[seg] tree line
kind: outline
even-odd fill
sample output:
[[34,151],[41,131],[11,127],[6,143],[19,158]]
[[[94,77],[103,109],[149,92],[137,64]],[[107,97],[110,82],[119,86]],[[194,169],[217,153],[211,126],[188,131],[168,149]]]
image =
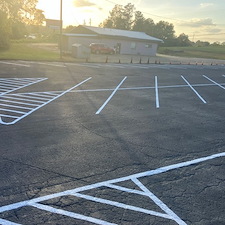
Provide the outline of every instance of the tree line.
[[127,30],[144,32],[149,35],[164,40],[164,46],[194,46],[203,47],[211,45],[217,46],[220,45],[225,45],[225,42],[221,43],[215,42],[211,44],[206,41],[201,41],[199,40],[195,42],[190,41],[188,34],[183,33],[178,36],[175,35],[174,24],[164,21],[160,21],[156,23],[150,18],[145,18],[141,11],[136,11],[134,4],[129,3],[124,6],[116,4],[110,12],[108,18],[103,21],[99,26],[101,27],[119,29]]
[[[53,32],[42,26],[43,22],[45,21],[45,17],[42,10],[37,9],[36,7],[38,0],[0,0],[0,50],[7,49],[10,47],[10,39],[19,39],[24,38],[25,35],[31,33],[39,33],[39,37],[44,34],[52,39],[51,41],[57,40],[57,35]],[[199,40],[195,43],[190,41],[188,35],[183,33],[178,36],[175,35],[174,24],[164,21],[160,21],[156,23],[150,18],[145,18],[141,11],[136,11],[135,6],[129,2],[128,4],[124,6],[116,4],[109,13],[108,18],[103,21],[99,26],[102,27],[136,31],[144,32],[149,35],[156,37],[164,41],[164,46],[188,46],[192,45],[199,46],[208,46],[211,44],[208,42],[204,42]],[[64,29],[64,32],[70,32],[75,27],[71,25]],[[221,45],[220,43],[216,42],[211,45]],[[225,43],[222,43],[223,46]]]
[[26,32],[26,25],[41,25],[45,19],[45,17],[42,10],[37,9],[36,7],[38,0],[1,0],[0,5],[0,49],[8,49],[10,45],[10,39],[18,39],[23,37]]

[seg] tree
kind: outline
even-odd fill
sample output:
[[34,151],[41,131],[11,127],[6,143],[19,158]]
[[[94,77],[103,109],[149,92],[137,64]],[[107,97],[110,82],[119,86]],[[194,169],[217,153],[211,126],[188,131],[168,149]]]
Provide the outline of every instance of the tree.
[[99,24],[99,27],[110,28],[114,28],[113,25],[113,21],[109,18],[103,21],[103,22]]
[[38,0],[1,0],[0,5],[0,48],[9,48],[10,42],[10,37],[13,38],[19,38],[23,37],[26,32],[26,30],[24,24],[41,25],[43,22],[45,18],[42,10],[37,9],[36,7]]
[[219,41],[215,41],[217,42],[214,42],[210,45],[213,46],[220,46],[221,45]]
[[160,21],[156,24],[155,35],[159,38],[160,38],[164,40],[166,40],[174,38],[174,35],[175,33],[173,24],[169,23],[165,21]]
[[166,46],[167,45],[172,45],[170,44],[174,43],[175,37],[174,25],[165,21],[159,21],[156,25],[155,27],[154,36],[163,40]]
[[131,30],[144,32],[148,34],[149,35],[154,36],[163,40],[165,40],[164,41],[166,45],[170,43],[175,42],[175,33],[173,24],[164,21],[160,21],[156,25],[153,20],[149,18],[147,19],[146,20],[141,11],[135,11],[135,6],[130,3],[127,4],[127,5],[123,7],[122,5],[115,5],[113,9],[109,12],[110,16],[99,25],[102,27],[113,28],[127,30]]
[[37,9],[36,7],[38,0],[1,0],[0,6],[0,10],[6,13],[7,17],[13,20],[14,21],[19,21],[28,24],[41,25],[43,22],[45,18],[42,10]]
[[123,26],[123,22],[122,13],[123,8],[122,5],[117,5],[119,4],[115,5],[113,9],[108,13],[110,14],[108,18],[106,20],[105,19],[101,25],[102,27],[109,28],[119,28]]
[[143,12],[137,11],[135,13],[135,18],[133,22],[133,28],[131,28],[135,31],[144,31],[145,29],[145,22],[146,20],[142,13]]
[[102,22],[99,26],[109,28],[114,28],[126,30],[130,30],[144,32],[149,35],[164,40],[164,46],[187,46],[191,45],[188,35],[182,34],[178,37],[175,36],[174,24],[164,21],[159,21],[156,25],[150,17],[146,19],[141,11],[135,11],[135,6],[130,3],[125,6],[119,5],[115,5],[113,9],[109,13],[108,18]]
[[156,35],[155,34],[156,25],[155,25],[154,21],[150,18],[149,18],[145,20],[145,23],[144,28],[145,26],[144,32],[149,35],[152,36]]
[[209,42],[203,41],[198,40],[197,42],[196,40],[195,46],[199,47],[203,47],[208,46],[211,44]]
[[133,7],[135,6],[130,3],[129,3],[123,7],[122,5],[115,5],[113,9],[108,13],[110,14],[109,17],[100,24],[101,27],[112,28],[127,30],[131,30],[133,21],[133,16],[135,8]]
[[4,12],[0,10],[0,50],[4,50],[9,48],[10,42],[9,43],[11,32],[11,26],[10,21],[7,17],[7,14]]
[[11,22],[11,32],[12,30],[11,35],[11,39],[20,39],[24,37],[27,33],[27,29],[24,23],[23,23],[19,21],[14,21],[16,22]]
[[125,26],[126,30],[131,30],[132,28],[133,21],[133,17],[135,9],[134,5],[130,3],[128,3],[128,4],[124,6],[123,15],[125,22],[126,20]]
[[181,34],[177,37],[177,45],[180,46],[190,46],[191,45],[191,41],[189,39],[188,35],[187,35],[183,33]]

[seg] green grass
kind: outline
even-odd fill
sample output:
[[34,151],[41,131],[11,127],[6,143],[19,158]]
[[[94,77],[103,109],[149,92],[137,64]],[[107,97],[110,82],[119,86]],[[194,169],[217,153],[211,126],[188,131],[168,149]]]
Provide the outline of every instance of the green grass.
[[205,58],[218,59],[225,60],[225,46],[209,46],[205,47],[160,47],[157,53],[170,55],[177,56],[186,57]]
[[[31,43],[21,42],[13,42],[10,49],[6,51],[0,51],[0,61],[1,59],[12,60],[18,60],[49,61],[59,61],[59,53],[50,49],[45,49],[38,47],[35,45]],[[170,55],[175,56],[186,57],[203,58],[220,59],[225,60],[225,46],[209,46],[207,47],[160,47],[158,51],[158,53]],[[63,56],[63,61],[74,61],[75,59],[71,57],[67,56]]]
[[48,61],[59,60],[59,54],[56,52],[55,52],[48,50],[35,47],[28,43],[12,43],[10,49],[5,51],[0,51],[0,59],[22,60],[44,60]]

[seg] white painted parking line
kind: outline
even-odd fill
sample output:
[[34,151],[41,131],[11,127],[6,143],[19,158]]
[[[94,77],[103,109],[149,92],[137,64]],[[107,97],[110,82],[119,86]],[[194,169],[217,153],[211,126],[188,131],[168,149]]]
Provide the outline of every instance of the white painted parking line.
[[5,106],[9,108],[15,108],[22,109],[26,109],[31,110],[32,108],[21,106],[16,105],[15,107],[15,105],[5,104],[0,103],[0,106]]
[[[81,85],[91,79],[91,77],[89,77],[89,78],[83,81],[69,89],[57,95],[53,94],[49,94],[46,92],[41,93],[41,96],[36,95],[37,97],[30,96],[30,94],[6,94],[0,97],[0,102],[7,102],[6,107],[2,106],[1,108],[0,106],[0,124],[6,125],[10,125],[14,124],[32,113],[53,101],[65,94],[71,91],[75,88]],[[24,109],[24,111],[14,110],[10,109],[11,107],[10,108],[11,104],[13,108]],[[3,121],[3,118],[7,119],[7,123]],[[29,108],[24,106],[30,106]],[[45,98],[42,97],[45,96]],[[16,106],[19,105],[19,107]],[[9,112],[9,114],[6,113]],[[38,98],[39,100],[36,99]]]
[[90,222],[93,223],[101,225],[115,225],[117,224],[107,222],[107,221],[102,220],[91,217],[86,216],[79,214],[67,211],[60,209],[54,208],[50,206],[44,205],[39,203],[35,203],[35,204],[30,205],[37,208],[43,210],[53,213],[62,215],[77,219]]
[[127,188],[122,186],[120,186],[113,184],[107,184],[104,186],[121,191],[123,191],[129,193],[137,194],[140,195],[147,196],[149,195],[145,193],[145,192],[134,189]]
[[12,110],[4,108],[1,108],[0,106],[0,111],[9,112],[15,113],[18,114],[23,114],[23,115],[27,113],[25,112],[16,110]]
[[32,100],[26,97],[28,96],[24,95],[23,94],[22,98],[17,97],[22,95],[13,95],[15,94],[11,95],[8,94],[8,95],[1,96],[1,99],[12,99],[17,101],[18,100],[26,101],[30,102],[39,103],[43,103],[46,101],[42,101]]
[[[140,182],[140,178],[149,178],[154,175],[165,173],[170,171],[186,167],[192,166],[211,160],[223,157],[225,157],[225,152],[215,154],[211,155],[184,162],[162,167],[156,169],[135,174],[124,177],[114,179],[93,184],[77,188],[40,197],[29,200],[23,201],[8,205],[2,206],[0,208],[0,213],[17,209],[28,206],[38,208],[45,211],[62,215],[87,221],[92,222],[96,224],[101,224],[99,219],[87,216],[66,211],[62,209],[56,209],[43,203],[45,201],[65,196],[71,196],[71,195],[94,202],[97,202],[108,205],[112,205],[118,208],[126,209],[127,212],[131,211],[141,212],[147,215],[153,215],[157,217],[165,218],[173,221],[180,225],[186,225],[186,223],[179,217],[164,203],[154,194],[145,186]],[[162,209],[164,213],[151,210],[143,208],[138,206],[134,206],[101,198],[97,198],[88,194],[82,192],[97,189],[97,188],[107,187],[118,190],[127,193],[133,193],[137,195],[145,196],[151,199],[158,206]],[[134,188],[132,189],[120,186],[119,182],[127,182],[132,182],[136,185],[138,189]]]
[[0,61],[0,63],[5,64],[17,66],[26,67],[30,67],[30,65],[21,64],[9,62]]
[[[58,94],[64,92],[62,91],[52,91],[50,92],[36,92],[28,93],[24,93],[22,94],[27,94],[36,96],[40,96],[45,97],[46,95],[53,96],[57,96]],[[72,90],[71,92],[73,92]]]
[[122,69],[126,68],[125,65],[121,64],[123,65],[119,64],[111,64],[110,67],[117,68],[121,68]]
[[0,88],[3,89],[1,88],[5,89],[9,89],[10,87],[17,88],[18,86],[19,85],[12,84],[8,84],[1,82]]
[[32,64],[43,65],[57,67],[61,67],[65,68],[67,66],[57,63],[46,63],[48,62],[44,63],[46,62],[41,62],[27,61],[21,61],[19,62]]
[[45,63],[41,63],[39,62],[36,64],[50,66],[57,67],[61,67],[65,68],[67,66],[63,65],[55,64]]
[[[33,92],[21,93],[21,95],[32,95],[43,96],[44,98],[45,94],[47,94],[53,96],[57,96],[58,94],[64,92],[62,91],[51,91],[47,92]],[[75,90],[69,91],[72,93],[93,92],[97,92],[112,91],[115,89],[111,88],[103,89],[105,88],[101,89],[91,89]],[[139,87],[129,87],[119,88],[118,91],[135,90],[142,90],[151,89],[155,89],[155,86],[141,86]],[[174,88],[178,88],[189,87],[189,85],[185,85],[186,84],[182,85],[167,85],[169,86],[164,85],[160,86],[158,84],[158,89]],[[214,84],[194,84],[191,86],[196,87],[204,87],[217,86]],[[225,85],[225,83],[221,83],[221,85]]]
[[132,178],[131,180],[144,192],[147,194],[150,199],[154,201],[156,205],[158,205],[165,213],[166,211],[166,215],[170,217],[167,217],[175,221],[176,222],[178,223],[176,224],[182,225],[186,225],[186,223],[180,218],[170,209],[169,209],[167,205],[165,204],[155,195],[147,188],[136,178]]
[[156,103],[156,108],[159,108],[159,100],[158,87],[158,80],[156,75],[155,78],[155,89]]
[[147,66],[138,65],[130,64],[132,65],[127,65],[127,68],[132,68],[145,69],[149,69],[149,67]]
[[93,64],[99,66],[99,68],[110,67],[115,68],[128,69],[132,68],[143,69],[149,69],[149,66],[148,65],[136,64],[116,64],[110,63],[107,63],[103,64]]
[[[29,115],[33,112],[54,100],[61,96],[61,95],[65,91],[36,92],[13,94],[8,93],[13,91],[40,81],[47,79],[48,78],[26,78],[22,79],[14,78],[0,78],[0,83],[3,83],[3,85],[10,85],[9,89],[5,90],[5,92],[0,93],[0,124],[8,125],[13,124],[20,120]],[[100,114],[101,112],[115,94],[117,91],[126,90],[140,90],[155,89],[156,108],[160,108],[159,89],[164,88],[177,88],[190,87],[203,103],[207,104],[206,103],[205,99],[196,91],[194,87],[220,86],[223,87],[224,83],[220,84],[203,75],[212,82],[209,84],[195,84],[191,85],[185,77],[181,76],[184,81],[185,81],[186,85],[181,85],[159,86],[158,83],[158,78],[159,77],[155,76],[155,85],[147,87],[133,87],[121,88],[121,86],[127,77],[125,77],[115,89],[100,89],[78,90],[74,90],[74,88],[67,90],[67,92],[92,92],[109,91],[113,91],[109,97],[99,109],[95,114]],[[12,83],[17,86],[12,86],[11,82]]]
[[[29,99],[30,99],[45,100],[43,101],[48,100],[52,99],[51,98],[51,97],[47,95],[43,96],[45,95],[35,95],[35,96],[31,93],[27,94],[26,93],[26,97]],[[13,96],[24,97],[25,94],[21,93],[23,94],[13,94]]]
[[185,77],[181,75],[182,78],[194,92],[200,99],[202,102],[206,104],[207,103],[203,98],[193,87],[186,79],[187,78],[183,78]]
[[122,64],[123,65],[119,64],[115,64],[108,63],[104,64],[95,64],[95,65],[100,67],[98,68],[103,67],[116,68],[121,68],[122,69],[127,68]]
[[0,80],[2,85],[19,86],[17,85],[25,84],[28,82],[25,80],[20,79],[16,78],[3,78],[1,79]]
[[111,67],[125,69],[133,69],[131,68],[140,69],[145,69],[158,68],[166,70],[168,70],[176,68],[180,69],[185,70],[188,68],[183,65],[169,65],[157,64],[153,64],[141,63],[143,64],[138,63],[134,63],[114,64],[113,63],[97,64],[96,63],[91,65],[96,65],[100,67],[98,68]]
[[220,84],[211,79],[205,75],[202,76],[204,77],[210,81],[223,89],[225,89],[225,87],[224,87]]
[[75,63],[65,63],[65,65],[79,66],[82,67],[96,68],[100,68],[101,67],[97,64],[85,63],[79,63],[81,64]]
[[18,119],[18,116],[15,116],[3,114],[1,112],[0,117],[0,124],[1,122],[1,117],[10,118]]
[[3,88],[4,85],[4,91],[2,88],[0,91],[0,96],[2,96],[6,94],[8,94],[12,92],[31,85],[38,83],[47,79],[48,78],[0,78],[0,84]]
[[117,91],[119,88],[123,83],[126,79],[128,77],[124,77],[124,78],[119,84],[109,97],[99,109],[96,113],[96,114],[100,114],[100,113],[107,104],[111,99]]
[[155,211],[149,210],[143,208],[130,205],[124,204],[119,202],[107,200],[108,199],[99,198],[84,194],[76,193],[72,194],[71,195],[84,199],[92,201],[99,203],[102,203],[108,205],[115,206],[119,208],[126,209],[126,210],[128,209],[134,211],[143,213],[147,214],[164,218],[168,219],[172,219],[173,218],[169,215],[164,213],[160,213]]
[[0,98],[0,102],[14,103],[13,104],[15,103],[17,106],[17,104],[21,105],[34,106],[40,106],[38,104],[26,103],[22,101],[21,102],[17,101],[13,101],[6,99],[8,100]]
[[[142,90],[151,89],[155,89],[155,86],[145,86],[147,87],[141,86],[143,87],[129,87],[119,88],[118,91],[129,90]],[[115,90],[110,88],[108,89],[96,89],[80,90],[75,90],[71,92],[96,92],[107,91],[111,91]],[[158,89],[174,88],[178,88],[189,87],[189,85],[172,85],[164,86],[166,85],[160,86],[158,84]],[[196,87],[202,87],[215,86],[215,84],[194,84],[191,86]],[[223,84],[221,85],[225,85],[225,83]],[[57,92],[59,92],[58,90]]]

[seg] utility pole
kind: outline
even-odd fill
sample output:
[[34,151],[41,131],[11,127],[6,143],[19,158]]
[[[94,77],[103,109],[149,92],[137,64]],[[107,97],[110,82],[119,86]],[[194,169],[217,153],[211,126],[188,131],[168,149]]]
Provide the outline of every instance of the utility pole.
[[62,59],[62,46],[63,48],[62,44],[63,45],[62,33],[63,27],[62,12],[62,0],[60,0],[60,59]]

